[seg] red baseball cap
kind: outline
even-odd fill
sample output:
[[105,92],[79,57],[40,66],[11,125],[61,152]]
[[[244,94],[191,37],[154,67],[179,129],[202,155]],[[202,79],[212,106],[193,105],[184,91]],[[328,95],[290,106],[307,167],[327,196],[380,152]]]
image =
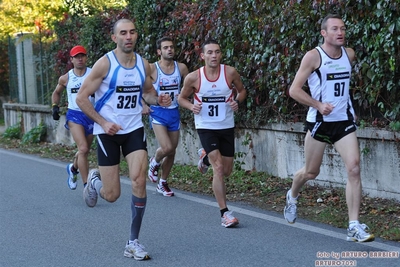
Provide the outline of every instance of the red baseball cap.
[[82,46],[79,45],[74,47],[70,50],[70,56],[73,57],[74,57],[79,54],[85,54],[85,55],[87,54],[86,49]]

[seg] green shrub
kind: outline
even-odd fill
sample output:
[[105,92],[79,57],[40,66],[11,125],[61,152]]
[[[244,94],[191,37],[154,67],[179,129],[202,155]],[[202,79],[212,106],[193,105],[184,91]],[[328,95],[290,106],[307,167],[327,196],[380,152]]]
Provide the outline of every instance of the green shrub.
[[21,124],[19,123],[12,126],[8,127],[2,135],[5,138],[18,139],[22,136]]
[[22,140],[22,144],[36,143],[40,143],[40,142],[45,140],[46,134],[46,126],[42,121],[39,125],[33,128],[28,132],[23,135]]

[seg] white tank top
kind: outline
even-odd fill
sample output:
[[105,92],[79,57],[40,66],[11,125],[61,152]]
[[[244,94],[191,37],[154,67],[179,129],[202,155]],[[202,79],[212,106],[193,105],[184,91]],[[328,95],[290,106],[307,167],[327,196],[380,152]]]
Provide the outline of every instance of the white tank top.
[[[82,111],[76,103],[76,97],[79,90],[85,78],[87,77],[91,70],[91,68],[87,67],[85,72],[83,76],[78,76],[75,74],[73,69],[69,70],[68,73],[68,80],[66,88],[68,100],[68,109],[76,110],[77,111]],[[90,100],[93,97],[89,97]]]
[[[176,61],[174,61],[174,72],[171,74],[165,74],[162,70],[157,61],[155,64],[157,72],[157,80],[152,84],[159,96],[162,93],[169,94],[172,100],[171,104],[168,108],[172,109],[173,108],[178,108],[177,96],[180,92],[181,86],[180,88],[181,82],[181,74],[178,65]],[[150,108],[163,108],[165,107],[155,106],[154,105]]]
[[195,129],[226,129],[234,127],[234,115],[229,103],[233,96],[232,90],[228,84],[226,78],[225,69],[225,65],[221,64],[219,77],[214,81],[208,80],[206,76],[204,66],[199,69],[200,84],[198,92],[195,93],[194,99],[194,103],[202,103],[202,108],[200,113],[194,115],[195,125]]
[[308,122],[318,122],[322,121],[327,122],[333,122],[350,120],[354,120],[354,111],[350,97],[349,91],[351,74],[351,64],[344,47],[341,48],[342,54],[339,58],[335,59],[331,58],[325,53],[321,47],[315,47],[321,56],[321,65],[308,77],[308,83],[312,98],[325,103],[330,103],[335,107],[328,116],[323,116],[317,109],[310,107],[308,111],[307,118]]
[[[110,63],[109,71],[107,75],[103,80],[99,88],[95,93],[95,100],[96,98],[95,108],[98,113],[107,120],[121,125],[122,129],[116,134],[124,134],[129,133],[143,126],[141,113],[142,109],[141,99],[142,95],[142,91],[146,75],[143,61],[141,56],[135,53],[136,57],[136,65],[132,68],[126,68],[120,65],[113,51],[109,51],[106,55]],[[94,125],[94,134],[102,134],[104,131],[101,126],[96,123]]]

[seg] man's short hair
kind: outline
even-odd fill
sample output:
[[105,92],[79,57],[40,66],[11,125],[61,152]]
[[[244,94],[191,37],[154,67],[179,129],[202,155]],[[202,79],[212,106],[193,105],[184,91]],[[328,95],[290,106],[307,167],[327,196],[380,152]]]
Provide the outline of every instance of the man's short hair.
[[338,14],[328,14],[322,21],[321,26],[321,30],[327,30],[327,21],[332,18],[337,19],[342,19],[342,17]]
[[202,51],[205,52],[204,49],[205,46],[209,44],[214,44],[219,45],[219,43],[214,39],[210,38],[208,39],[203,43],[202,47]]
[[168,36],[166,36],[159,38],[156,42],[156,47],[157,49],[161,49],[161,46],[162,42],[168,41],[173,42],[173,39],[172,38]]

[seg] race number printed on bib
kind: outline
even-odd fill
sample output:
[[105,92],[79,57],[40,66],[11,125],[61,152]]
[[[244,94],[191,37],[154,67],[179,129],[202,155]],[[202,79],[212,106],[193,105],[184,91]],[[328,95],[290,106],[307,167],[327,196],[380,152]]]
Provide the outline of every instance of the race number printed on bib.
[[203,121],[206,122],[217,122],[221,121],[225,119],[226,107],[225,97],[202,97],[202,105],[201,114],[200,112]]
[[332,90],[328,90],[329,94],[326,97],[326,101],[330,103],[334,104],[339,101],[343,98],[347,99],[350,77],[351,74],[348,72],[343,72],[341,73],[327,73],[326,78],[326,87],[328,88],[332,88]]
[[117,86],[116,91],[116,108],[118,113],[121,114],[126,114],[139,113],[140,109],[138,107],[138,100],[140,100],[140,86]]
[[177,104],[177,96],[179,93],[179,89],[178,85],[169,85],[167,86],[160,86],[160,93],[168,94],[171,98],[172,103],[170,104],[176,106]]

